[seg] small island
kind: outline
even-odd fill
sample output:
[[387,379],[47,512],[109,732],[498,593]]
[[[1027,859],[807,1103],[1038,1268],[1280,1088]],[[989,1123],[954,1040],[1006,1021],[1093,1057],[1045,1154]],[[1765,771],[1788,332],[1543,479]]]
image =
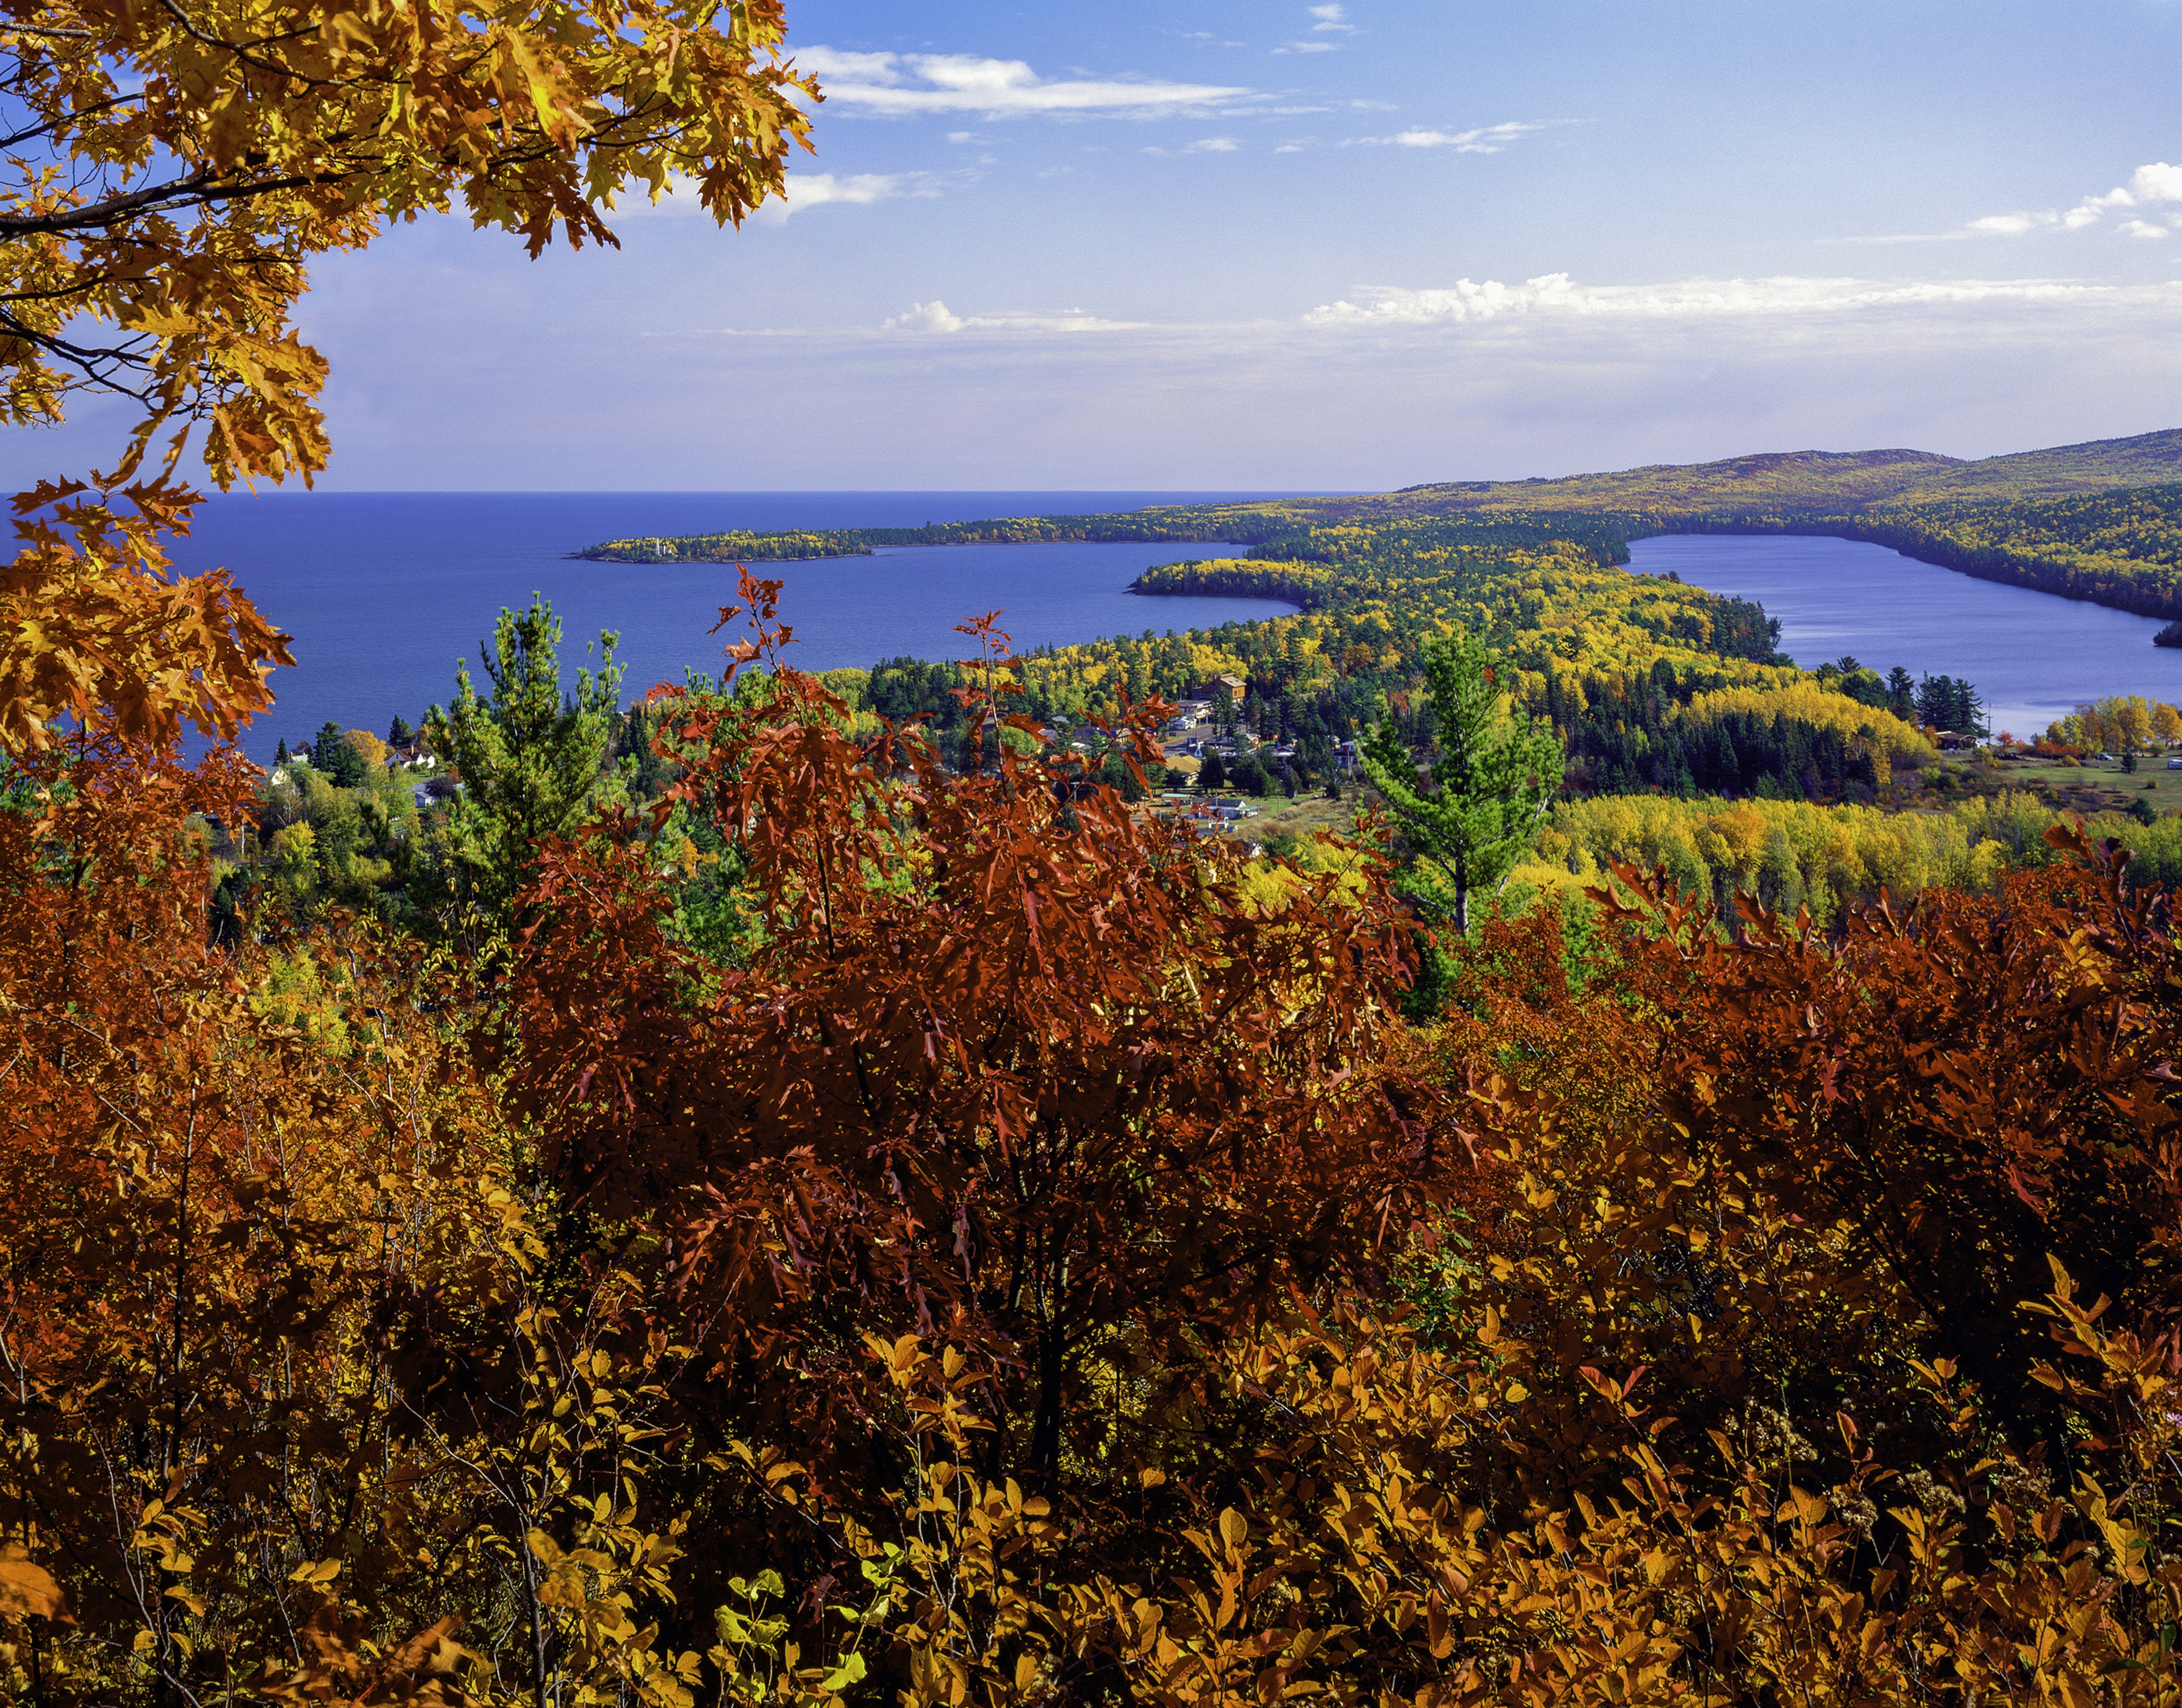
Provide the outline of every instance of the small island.
[[1109,543],[1196,541],[1254,543],[1269,535],[1265,515],[1223,505],[1155,509],[1126,514],[1039,517],[933,524],[921,527],[767,532],[734,530],[679,537],[642,536],[606,541],[569,554],[571,558],[635,564],[788,562],[871,556],[878,548],[947,544],[1081,542]]

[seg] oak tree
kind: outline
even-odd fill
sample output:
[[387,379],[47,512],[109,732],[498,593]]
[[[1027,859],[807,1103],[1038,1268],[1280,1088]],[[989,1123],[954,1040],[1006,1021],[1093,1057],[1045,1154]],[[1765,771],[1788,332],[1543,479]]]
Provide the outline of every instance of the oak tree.
[[518,236],[534,256],[552,241],[613,243],[609,218],[618,198],[677,191],[721,223],[738,222],[781,185],[817,87],[785,62],[780,0],[686,3],[323,7],[281,0],[9,0],[0,19],[0,423],[55,423],[78,395],[119,396],[137,416],[125,447],[108,471],[42,486],[17,500],[19,554],[0,575],[0,742],[35,746],[53,719],[109,707],[134,734],[162,736],[186,721],[221,737],[265,704],[264,669],[289,661],[281,638],[221,576],[173,581],[161,540],[184,528],[196,497],[174,475],[193,433],[210,480],[311,478],[329,454],[318,400],[327,366],[291,325],[313,257],[366,247],[390,223],[454,213]]

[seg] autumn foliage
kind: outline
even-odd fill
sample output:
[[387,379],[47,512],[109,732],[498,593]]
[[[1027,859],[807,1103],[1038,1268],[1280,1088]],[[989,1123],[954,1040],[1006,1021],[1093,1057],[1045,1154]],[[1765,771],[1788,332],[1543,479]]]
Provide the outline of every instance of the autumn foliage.
[[85,394],[118,400],[134,414],[125,447],[107,472],[41,484],[15,498],[19,552],[0,572],[0,749],[39,744],[52,720],[102,713],[133,737],[164,739],[183,721],[220,738],[267,705],[266,669],[289,661],[282,638],[222,573],[184,582],[167,573],[166,540],[186,528],[199,496],[174,477],[193,437],[213,484],[313,478],[330,453],[318,399],[329,364],[296,334],[293,316],[316,257],[367,247],[390,223],[452,212],[519,238],[534,257],[556,240],[612,245],[617,202],[678,191],[720,224],[738,223],[781,186],[817,87],[783,58],[786,22],[777,0],[693,8],[652,3],[335,8],[273,0],[201,0],[190,8],[44,0],[0,8],[10,132],[0,186],[0,424],[57,424]]
[[[2080,837],[2048,871],[1817,928],[1745,905],[1733,921],[1624,868],[1581,945],[1548,912],[1485,927],[1434,1026],[1400,1020],[1414,933],[1380,875],[1246,886],[1234,857],[1133,812],[1070,764],[1011,738],[1013,669],[989,622],[965,690],[989,762],[950,771],[915,727],[861,738],[820,684],[788,668],[766,583],[746,583],[757,684],[659,702],[673,798],[544,846],[512,941],[472,965],[353,924],[211,940],[202,826],[241,812],[247,768],[100,733],[51,743],[23,761],[0,825],[6,1314],[0,1323],[0,1663],[19,1699],[76,1702],[1205,1702],[1315,1696],[1376,1703],[2174,1701],[2176,1615],[2176,946],[2164,897]],[[733,827],[748,929],[735,955],[702,954],[677,931],[659,826],[696,811]]]

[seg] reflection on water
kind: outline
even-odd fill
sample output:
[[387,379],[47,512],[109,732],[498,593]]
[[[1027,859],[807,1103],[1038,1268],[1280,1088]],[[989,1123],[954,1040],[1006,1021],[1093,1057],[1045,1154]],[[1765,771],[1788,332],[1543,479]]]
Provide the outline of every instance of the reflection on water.
[[1974,682],[1991,708],[1992,728],[2029,738],[2081,702],[2113,694],[2135,694],[2182,704],[2182,651],[2154,648],[2150,643],[2163,621],[1975,578],[1911,559],[1881,545],[1822,537],[1673,535],[1632,543],[1631,572],[1656,575],[1675,571],[1686,583],[1760,602],[1781,625],[1780,648],[1806,668],[1847,654],[1883,673],[1898,663],[1915,675],[1952,675]]

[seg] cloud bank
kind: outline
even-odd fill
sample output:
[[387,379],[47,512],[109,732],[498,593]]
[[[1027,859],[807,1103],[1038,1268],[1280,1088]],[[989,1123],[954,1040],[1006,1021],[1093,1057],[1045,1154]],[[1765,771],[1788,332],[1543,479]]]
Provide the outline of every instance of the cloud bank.
[[844,52],[821,46],[798,50],[794,58],[798,69],[817,75],[828,104],[884,116],[972,113],[994,120],[1016,116],[1138,115],[1225,108],[1249,97],[1248,88],[1153,80],[1049,80],[1042,78],[1025,62],[967,55]]
[[1316,307],[1304,317],[1306,324],[1322,327],[1456,324],[1519,317],[1684,318],[1722,316],[1809,315],[1897,307],[2008,303],[2094,303],[2129,301],[2168,301],[2182,307],[2182,285],[2124,288],[2064,280],[1976,280],[1886,282],[1844,278],[1774,277],[1637,285],[1582,285],[1564,272],[1511,284],[1462,279],[1445,288],[1381,287],[1358,292],[1360,301],[1344,300]]
[[915,303],[908,312],[884,321],[883,329],[892,332],[950,334],[972,330],[1042,333],[1088,333],[1143,329],[1145,323],[1109,320],[1074,309],[1056,313],[1010,313],[986,316],[957,316],[936,297],[933,301]]
[[[2158,161],[2139,167],[2128,183],[2101,195],[2088,196],[2074,208],[2023,211],[1990,216],[1970,221],[1966,230],[1981,235],[2014,236],[2045,230],[2082,230],[2101,224],[2110,213],[2129,209],[2152,209],[2163,203],[2182,202],[2182,167]],[[2182,226],[2164,225],[2140,215],[2122,221],[2116,229],[2122,235],[2138,239],[2161,239]],[[2160,211],[2158,218],[2176,218]]]

